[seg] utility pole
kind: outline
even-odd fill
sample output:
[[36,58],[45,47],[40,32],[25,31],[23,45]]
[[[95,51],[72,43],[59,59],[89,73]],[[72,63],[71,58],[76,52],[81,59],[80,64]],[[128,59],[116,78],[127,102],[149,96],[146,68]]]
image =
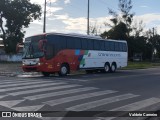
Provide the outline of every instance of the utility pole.
[[154,40],[156,39],[154,39],[155,33],[155,28],[153,26],[153,31],[152,44],[152,61],[154,61],[154,50],[155,44],[154,46],[155,42]]
[[44,9],[44,20],[43,29],[43,33],[47,32],[46,31],[46,0],[45,0]]
[[90,6],[90,1],[88,0],[88,8],[87,21],[87,35],[89,35],[89,14],[90,10],[89,12]]

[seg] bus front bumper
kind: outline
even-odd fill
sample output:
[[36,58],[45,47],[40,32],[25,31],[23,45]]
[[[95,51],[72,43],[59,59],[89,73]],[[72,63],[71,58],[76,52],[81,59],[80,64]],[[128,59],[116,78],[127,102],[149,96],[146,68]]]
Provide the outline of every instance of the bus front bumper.
[[32,66],[23,65],[22,68],[24,72],[40,72],[40,66],[36,65]]

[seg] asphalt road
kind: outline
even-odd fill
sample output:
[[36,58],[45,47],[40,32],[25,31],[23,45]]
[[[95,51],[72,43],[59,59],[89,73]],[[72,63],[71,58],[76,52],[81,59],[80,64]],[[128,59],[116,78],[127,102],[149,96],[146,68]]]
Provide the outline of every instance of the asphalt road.
[[[123,115],[127,111],[156,111],[160,109],[160,68],[150,68],[152,69],[136,70],[120,70],[115,73],[109,73],[105,74],[100,73],[92,74],[70,75],[66,77],[51,76],[46,78],[39,75],[19,75],[15,77],[10,77],[0,76],[0,111],[31,111],[29,112],[38,111],[52,111],[48,118],[44,114],[42,118],[33,118],[36,120],[80,120],[84,119],[89,120],[126,120],[135,120],[146,119],[146,117],[129,117],[131,118],[125,117],[117,118],[118,115]],[[70,113],[66,111],[79,111],[76,118],[74,117],[68,117],[64,118],[61,116],[72,116],[77,114],[73,112]],[[109,116],[110,112],[104,112],[106,111],[114,111],[115,116]],[[23,119],[21,118],[6,118],[4,119],[14,120]],[[83,115],[85,116],[85,118],[79,117]],[[156,117],[150,119],[160,119]],[[85,112],[87,111],[95,111],[93,112]],[[32,120],[29,117],[28,120]],[[56,112],[57,111],[63,111],[61,112]],[[109,117],[105,117],[106,115]],[[88,117],[93,116],[95,117]]]

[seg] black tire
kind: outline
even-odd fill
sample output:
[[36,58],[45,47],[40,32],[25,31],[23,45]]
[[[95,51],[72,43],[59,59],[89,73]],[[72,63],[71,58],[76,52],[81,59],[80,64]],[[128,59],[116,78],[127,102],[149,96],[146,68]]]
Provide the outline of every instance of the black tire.
[[110,68],[112,73],[116,72],[117,67],[116,64],[117,63],[112,63],[111,68]]
[[62,64],[60,70],[58,74],[60,75],[58,76],[65,76],[69,73],[69,69],[68,65],[64,64]]
[[50,73],[48,72],[42,72],[43,76],[45,77],[49,77],[50,75]]
[[109,63],[106,63],[104,66],[104,72],[106,73],[110,72],[110,67]]

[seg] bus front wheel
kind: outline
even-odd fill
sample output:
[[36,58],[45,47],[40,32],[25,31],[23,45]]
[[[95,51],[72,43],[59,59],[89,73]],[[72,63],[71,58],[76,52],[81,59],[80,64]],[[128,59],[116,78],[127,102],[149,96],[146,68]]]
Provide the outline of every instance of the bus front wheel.
[[62,64],[62,65],[58,74],[60,75],[58,76],[65,76],[69,73],[69,69],[67,65],[66,64]]

